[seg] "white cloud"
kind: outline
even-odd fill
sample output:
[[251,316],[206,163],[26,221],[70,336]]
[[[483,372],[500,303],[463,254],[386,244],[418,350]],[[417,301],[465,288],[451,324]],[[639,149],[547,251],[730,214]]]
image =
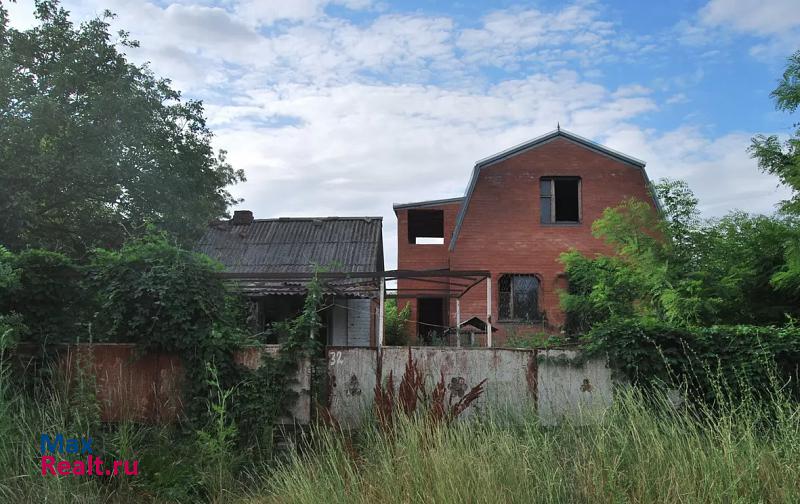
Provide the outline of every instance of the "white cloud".
[[739,31],[765,35],[781,34],[800,26],[800,7],[796,0],[711,0],[700,12],[700,18],[707,25],[728,25]]
[[738,209],[756,213],[772,213],[775,209],[775,203],[788,197],[791,193],[784,187],[778,187],[776,178],[758,171],[756,163],[746,151],[753,134],[742,132],[732,133],[711,139],[696,127],[683,127],[660,134],[656,132],[630,127],[619,130],[604,139],[610,146],[646,160],[648,173],[652,179],[669,178],[686,180],[699,199],[701,211],[707,216],[721,216],[734,209]]
[[678,93],[668,97],[665,102],[668,105],[674,105],[686,103],[690,101],[686,94],[682,93]]
[[363,10],[372,6],[371,0],[245,0],[235,3],[234,7],[237,16],[255,25],[270,25],[278,21],[300,21],[323,17],[324,10],[327,5],[339,5],[354,10]]
[[783,58],[790,52],[796,50],[800,43],[800,6],[796,0],[711,0],[698,12],[696,21],[682,20],[676,27],[680,41],[690,45],[704,45],[728,43],[731,34],[742,34],[757,37],[762,40],[751,47],[750,54],[763,59]]
[[[594,62],[605,53],[614,32],[613,24],[599,19],[599,11],[590,3],[577,3],[551,13],[535,9],[512,8],[493,12],[483,17],[481,28],[461,30],[456,45],[465,52],[465,60],[491,66],[514,68],[521,62],[554,63],[565,58],[579,59],[585,63]],[[580,51],[575,52],[571,50],[580,47]]]
[[[745,151],[750,134],[741,132],[716,138],[688,125],[666,132],[640,128],[636,123],[660,110],[648,86],[632,83],[610,89],[593,81],[599,61],[654,51],[651,40],[619,34],[619,28],[605,21],[597,4],[581,2],[552,11],[516,8],[487,14],[476,28],[464,29],[452,18],[439,15],[376,13],[360,23],[326,14],[326,2],[305,0],[294,2],[225,2],[220,6],[184,2],[165,5],[117,0],[75,0],[67,5],[81,18],[97,14],[107,5],[119,14],[114,26],[130,29],[143,46],[130,54],[138,61],[151,60],[156,73],[175,79],[176,87],[204,100],[217,147],[227,149],[233,166],[247,170],[248,182],[232,189],[258,217],[305,215],[384,215],[387,266],[392,267],[396,253],[395,222],[390,203],[462,195],[474,161],[560,126],[648,161],[651,177],[685,177],[697,191],[707,211],[715,215],[735,207],[765,212],[780,196],[773,191],[774,179],[759,173]],[[492,82],[480,70],[482,64],[517,70],[520,77]],[[693,74],[675,76],[655,89],[680,88],[702,78],[702,69]],[[682,102],[686,97],[679,92],[666,100],[666,105]],[[356,0],[348,8],[373,8],[371,2]]]

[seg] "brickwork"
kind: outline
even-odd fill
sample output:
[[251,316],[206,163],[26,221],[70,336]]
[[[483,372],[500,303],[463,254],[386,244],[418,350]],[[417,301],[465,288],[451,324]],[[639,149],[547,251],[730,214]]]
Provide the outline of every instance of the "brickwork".
[[[407,209],[397,209],[398,227],[398,269],[448,268],[454,270],[488,270],[492,272],[493,292],[492,309],[494,325],[498,327],[496,342],[501,342],[513,331],[558,331],[564,318],[559,306],[558,289],[566,287],[563,267],[557,260],[561,253],[573,248],[589,254],[607,251],[603,243],[592,236],[591,225],[606,208],[615,206],[630,196],[652,203],[644,171],[637,167],[562,137],[557,137],[547,142],[481,169],[453,251],[449,247],[460,206],[459,202],[440,206],[445,213],[445,245],[409,245],[407,237]],[[505,324],[498,319],[498,279],[503,273],[534,274],[541,278],[540,307],[546,315],[547,324],[529,325]],[[539,180],[549,176],[576,176],[581,178],[581,197],[582,219],[578,224],[540,224]],[[486,319],[486,289],[482,284],[469,292],[461,301],[462,320],[475,316]],[[412,281],[399,283],[400,291],[416,286]],[[455,324],[455,305],[453,301],[449,314],[451,323]],[[412,301],[413,321],[417,315]]]

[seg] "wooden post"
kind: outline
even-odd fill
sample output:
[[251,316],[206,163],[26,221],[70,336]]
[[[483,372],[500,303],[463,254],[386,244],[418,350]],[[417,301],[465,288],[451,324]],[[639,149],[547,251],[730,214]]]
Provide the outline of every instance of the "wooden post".
[[492,285],[491,276],[486,278],[487,294],[487,301],[486,305],[487,313],[487,347],[492,348]]
[[379,306],[379,313],[377,347],[380,352],[381,347],[382,349],[384,338],[384,313],[385,291],[385,278],[381,276],[380,283]]
[[460,306],[460,298],[456,298],[456,339],[457,347],[461,347],[460,334],[460,325],[461,321]]

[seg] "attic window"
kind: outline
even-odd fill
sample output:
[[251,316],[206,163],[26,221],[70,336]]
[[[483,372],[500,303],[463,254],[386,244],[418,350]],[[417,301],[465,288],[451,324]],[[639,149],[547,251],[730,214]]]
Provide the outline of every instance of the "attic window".
[[580,193],[581,181],[579,177],[549,177],[540,179],[540,195],[541,223],[547,224],[564,223],[579,223],[581,219]]
[[408,239],[410,244],[444,244],[444,225],[443,210],[408,210]]

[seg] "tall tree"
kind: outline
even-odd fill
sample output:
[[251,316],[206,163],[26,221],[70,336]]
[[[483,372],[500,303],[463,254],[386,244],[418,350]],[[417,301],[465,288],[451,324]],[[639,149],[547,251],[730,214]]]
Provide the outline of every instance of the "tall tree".
[[[795,130],[790,138],[781,142],[776,135],[759,135],[753,138],[749,151],[756,160],[763,171],[776,175],[782,183],[792,189],[792,197],[781,204],[781,209],[789,215],[800,216],[800,123],[793,123]],[[791,114],[795,113],[800,105],[800,49],[788,59],[787,66],[778,85],[771,94],[777,109]],[[785,267],[773,277],[773,284],[780,289],[791,291],[800,296],[800,242],[794,241],[788,244]]]
[[69,13],[55,0],[36,1],[37,26],[23,32],[9,27],[8,14],[0,3],[0,243],[15,249],[29,246],[50,248],[78,255],[95,246],[113,247],[151,223],[175,235],[184,243],[199,233],[210,219],[224,216],[229,205],[235,202],[227,187],[244,179],[244,173],[227,164],[224,151],[214,152],[201,101],[183,100],[167,79],[157,78],[146,65],[138,66],[127,61],[124,49],[138,46],[124,31],[112,36],[109,29],[110,12],[76,26],[69,20]]

